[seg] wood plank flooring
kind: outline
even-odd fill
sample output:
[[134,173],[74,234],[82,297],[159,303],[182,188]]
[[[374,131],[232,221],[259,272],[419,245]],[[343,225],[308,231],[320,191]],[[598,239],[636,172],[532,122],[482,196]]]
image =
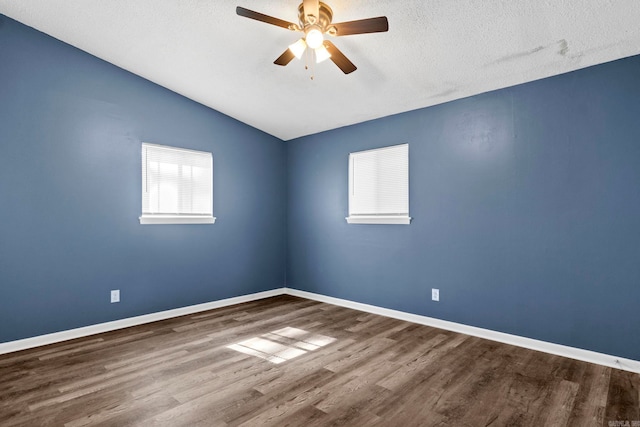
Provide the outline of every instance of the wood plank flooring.
[[0,426],[306,426],[628,426],[640,426],[640,375],[344,308],[288,296],[280,296],[0,356]]

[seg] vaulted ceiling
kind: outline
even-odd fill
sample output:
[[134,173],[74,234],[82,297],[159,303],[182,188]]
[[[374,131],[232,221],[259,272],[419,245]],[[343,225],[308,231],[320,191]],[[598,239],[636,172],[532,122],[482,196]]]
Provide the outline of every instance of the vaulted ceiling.
[[388,16],[389,32],[338,37],[331,40],[359,69],[345,76],[330,60],[305,69],[305,60],[294,60],[286,67],[274,66],[273,61],[292,43],[300,38],[300,33],[237,16],[235,10],[239,6],[296,23],[299,1],[218,0],[0,0],[1,13],[136,74],[284,140],[436,104],[492,90],[559,74],[640,53],[640,0],[326,0],[334,13],[334,23],[380,16]]

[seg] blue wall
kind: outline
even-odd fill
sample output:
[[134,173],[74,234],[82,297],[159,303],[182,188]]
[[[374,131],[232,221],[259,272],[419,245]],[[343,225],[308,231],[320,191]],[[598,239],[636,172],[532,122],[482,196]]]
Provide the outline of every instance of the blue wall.
[[[286,241],[286,145],[281,141],[0,15],[0,342],[7,341],[281,287],[285,282]],[[214,214],[218,219],[215,225],[140,225],[141,197],[140,147],[142,141],[210,151],[214,159]],[[121,289],[122,303],[109,304],[109,289]]]
[[[640,119],[640,57],[634,57],[539,81],[294,140],[288,143],[288,256],[287,281],[289,287],[605,353],[640,359]],[[348,152],[409,142],[410,160],[410,215],[414,218],[411,225],[348,225],[344,218],[348,212]],[[440,288],[440,303],[430,301],[430,288]]]

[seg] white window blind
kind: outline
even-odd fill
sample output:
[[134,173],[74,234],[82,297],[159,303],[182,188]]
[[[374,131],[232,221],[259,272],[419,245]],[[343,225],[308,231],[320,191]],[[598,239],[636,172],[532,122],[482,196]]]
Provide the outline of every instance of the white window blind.
[[408,144],[402,144],[383,148],[351,153],[349,157],[349,215],[346,219],[350,223],[385,224],[409,224],[411,219],[409,213]]
[[211,153],[151,144],[142,143],[142,215],[140,219],[140,224],[214,223],[215,219],[212,213],[212,157]]

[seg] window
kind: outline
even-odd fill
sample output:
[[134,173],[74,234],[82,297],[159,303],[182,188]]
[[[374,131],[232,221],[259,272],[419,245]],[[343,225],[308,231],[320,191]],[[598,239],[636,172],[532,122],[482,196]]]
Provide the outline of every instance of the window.
[[207,224],[216,222],[212,212],[212,157],[211,153],[151,144],[142,143],[142,215],[140,219],[140,224]]
[[346,219],[348,223],[373,224],[409,224],[411,219],[409,215],[408,143],[383,148],[351,153],[349,157],[349,215]]

